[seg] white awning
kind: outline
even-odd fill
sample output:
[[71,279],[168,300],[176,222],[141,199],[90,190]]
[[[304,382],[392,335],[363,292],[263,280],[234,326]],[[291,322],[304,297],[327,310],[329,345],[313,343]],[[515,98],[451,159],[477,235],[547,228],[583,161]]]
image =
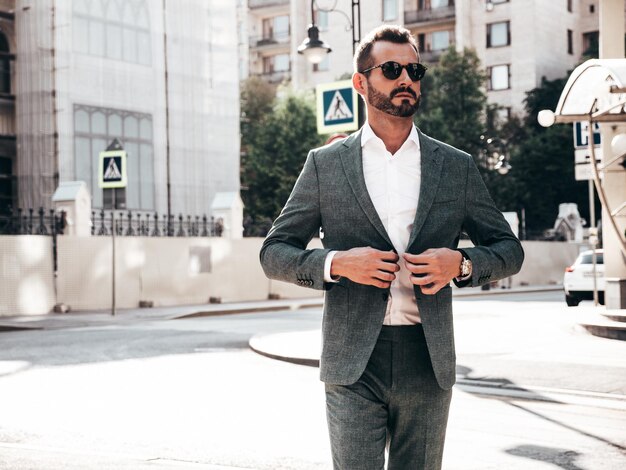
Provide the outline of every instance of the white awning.
[[555,111],[556,121],[561,123],[587,120],[591,118],[597,122],[626,122],[626,59],[593,59],[587,61],[579,66],[572,72],[562,93]]

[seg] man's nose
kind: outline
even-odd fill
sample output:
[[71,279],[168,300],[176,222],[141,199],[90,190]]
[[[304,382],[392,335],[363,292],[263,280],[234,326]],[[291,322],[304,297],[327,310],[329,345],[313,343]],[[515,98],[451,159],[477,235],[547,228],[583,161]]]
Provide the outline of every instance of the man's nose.
[[398,76],[399,84],[405,86],[409,86],[413,84],[414,83],[409,76],[408,72],[406,68],[402,68],[402,69],[401,73],[399,78]]

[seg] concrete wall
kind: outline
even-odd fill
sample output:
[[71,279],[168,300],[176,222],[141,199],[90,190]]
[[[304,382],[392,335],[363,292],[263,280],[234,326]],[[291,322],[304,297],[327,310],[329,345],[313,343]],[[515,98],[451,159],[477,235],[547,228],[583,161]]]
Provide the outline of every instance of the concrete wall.
[[[143,300],[153,301],[155,306],[208,303],[211,296],[220,298],[222,302],[230,302],[266,299],[270,293],[283,298],[321,297],[323,292],[265,278],[257,256],[263,239],[249,238],[234,240],[219,238],[175,238],[117,237],[116,242],[116,303],[119,308],[134,308]],[[58,237],[58,274],[55,294],[51,237],[31,236],[2,236],[0,240],[0,265],[2,276],[0,295],[0,315],[41,314],[49,312],[56,303],[64,303],[74,310],[105,309],[111,306],[112,243],[110,237],[86,237],[64,236]],[[521,272],[512,279],[513,286],[558,284],[562,283],[563,269],[574,261],[581,248],[578,244],[562,242],[532,242],[524,242],[526,261]],[[314,240],[310,247],[320,247],[320,240]]]
[[[117,237],[116,242],[116,303],[119,308],[137,307],[140,300],[153,301],[155,306],[208,303],[211,297],[218,297],[224,302],[267,299],[270,289],[282,297],[311,297],[317,293],[304,288],[266,279],[260,266],[258,254],[262,240],[257,238],[230,240],[222,238],[181,238]],[[107,308],[111,302],[112,243],[110,237],[60,237],[58,247],[58,301],[67,304],[74,310]]]
[[53,274],[53,262],[52,239],[47,236],[0,236],[0,316],[22,314],[22,315],[46,313],[52,309],[55,303],[55,298]]

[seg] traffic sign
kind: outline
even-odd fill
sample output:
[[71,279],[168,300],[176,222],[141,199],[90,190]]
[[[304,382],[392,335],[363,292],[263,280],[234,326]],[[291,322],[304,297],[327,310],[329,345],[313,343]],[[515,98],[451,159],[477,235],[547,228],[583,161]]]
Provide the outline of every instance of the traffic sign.
[[[593,179],[593,175],[591,165],[591,152],[589,146],[589,123],[585,121],[580,122],[575,122],[573,128],[573,132],[575,152],[575,180],[580,181],[589,180]],[[594,151],[596,159],[596,164],[600,164],[603,156],[601,145],[601,137],[599,125],[594,122],[593,135],[594,147]],[[604,174],[600,173],[601,179]]]
[[357,94],[352,85],[351,79],[336,82],[318,85],[316,88],[317,102],[317,129],[319,134],[326,134],[336,132],[352,131],[358,129],[358,99]]
[[[581,122],[575,122],[573,130],[574,130],[574,145],[576,149],[587,148],[589,143],[589,124],[586,120]],[[601,147],[601,136],[599,124],[596,122],[594,122],[594,126],[593,133],[594,143],[595,147]]]
[[119,188],[125,188],[127,185],[127,166],[126,161],[127,155],[126,151],[120,150],[113,151],[100,152],[99,157],[99,187],[104,189]]

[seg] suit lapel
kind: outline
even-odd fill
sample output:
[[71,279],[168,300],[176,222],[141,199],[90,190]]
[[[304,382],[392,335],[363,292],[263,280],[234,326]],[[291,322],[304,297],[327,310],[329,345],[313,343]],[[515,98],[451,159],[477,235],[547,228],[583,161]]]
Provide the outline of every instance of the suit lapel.
[[408,244],[408,248],[414,243],[424,223],[432,205],[440,181],[443,164],[443,156],[438,152],[439,147],[432,139],[424,135],[418,130],[421,154],[421,176],[419,200],[415,218]]
[[341,159],[345,174],[358,202],[372,224],[384,239],[391,247],[393,245],[375,208],[368,193],[364,177],[363,170],[361,139],[361,129],[351,135],[344,143],[340,151]]

